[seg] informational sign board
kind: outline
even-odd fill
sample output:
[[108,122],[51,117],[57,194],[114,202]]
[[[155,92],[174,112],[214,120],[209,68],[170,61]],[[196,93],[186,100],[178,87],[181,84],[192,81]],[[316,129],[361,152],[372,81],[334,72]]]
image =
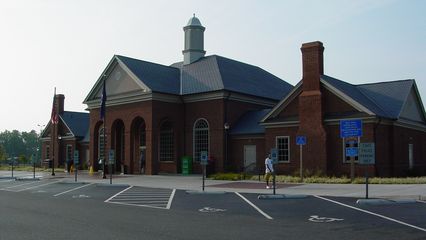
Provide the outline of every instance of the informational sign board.
[[113,165],[115,162],[115,154],[114,150],[110,150],[109,153],[108,163],[111,165]]
[[349,157],[354,157],[358,156],[358,148],[356,147],[347,147],[346,150],[346,156]]
[[79,151],[77,150],[74,151],[74,156],[73,161],[74,159],[74,165],[78,165],[79,163]]
[[375,164],[375,144],[373,143],[360,143],[359,153],[358,158],[359,164],[364,164],[366,165],[371,164]]
[[299,145],[306,145],[306,136],[297,136],[296,139],[296,144]]
[[200,164],[203,165],[207,165],[208,163],[208,152],[206,151],[201,151],[200,154]]
[[341,138],[354,137],[361,137],[362,135],[362,120],[358,119],[354,119],[356,120],[341,120],[340,123],[340,134]]
[[270,151],[271,157],[273,164],[276,164],[278,161],[278,152],[277,148],[272,148]]

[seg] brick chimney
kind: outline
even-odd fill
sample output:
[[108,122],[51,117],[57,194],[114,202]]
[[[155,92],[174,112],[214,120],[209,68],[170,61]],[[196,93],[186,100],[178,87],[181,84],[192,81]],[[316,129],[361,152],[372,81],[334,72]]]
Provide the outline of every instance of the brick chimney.
[[65,98],[63,94],[56,94],[55,97],[55,105],[56,105],[55,107],[57,111],[57,112],[59,115],[63,114],[64,110],[64,98]]
[[299,124],[298,135],[306,136],[307,142],[303,149],[303,153],[304,169],[309,169],[314,171],[319,170],[326,174],[327,169],[326,134],[323,124],[323,108],[320,82],[320,78],[324,71],[323,68],[323,54],[324,48],[322,42],[317,41],[303,44],[301,48],[302,54],[303,74],[302,83],[302,91],[298,98],[299,102]]

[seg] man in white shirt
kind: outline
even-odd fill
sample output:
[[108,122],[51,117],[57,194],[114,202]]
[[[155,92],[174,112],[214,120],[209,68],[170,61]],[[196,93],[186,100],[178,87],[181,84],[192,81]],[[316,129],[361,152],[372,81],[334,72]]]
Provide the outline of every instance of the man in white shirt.
[[266,188],[268,189],[270,188],[269,184],[269,180],[274,171],[273,166],[272,159],[270,158],[271,156],[269,153],[267,157],[265,160],[265,172]]

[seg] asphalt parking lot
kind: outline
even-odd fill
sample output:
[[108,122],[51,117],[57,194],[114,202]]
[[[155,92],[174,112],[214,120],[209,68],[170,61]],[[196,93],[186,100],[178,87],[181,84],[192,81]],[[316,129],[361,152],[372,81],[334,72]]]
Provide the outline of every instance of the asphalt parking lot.
[[274,222],[292,227],[292,231],[329,231],[332,236],[341,237],[346,235],[348,231],[357,231],[365,235],[365,239],[373,238],[378,239],[426,239],[426,203],[422,201],[402,204],[372,205],[364,205],[356,204],[356,198],[309,196],[298,198],[270,199],[259,199],[259,194],[252,193],[222,192],[193,192],[182,190],[133,186],[125,184],[114,184],[79,182],[74,182],[69,179],[52,178],[35,181],[30,180],[20,181],[9,179],[0,179],[0,191],[11,194],[20,193],[28,195],[36,195],[45,199],[66,199],[70,201],[88,201],[108,208],[109,204],[120,205],[126,208],[135,208],[139,210],[145,208],[155,209],[172,213],[183,213],[203,217],[214,216],[215,219],[234,217],[256,219],[267,224]]

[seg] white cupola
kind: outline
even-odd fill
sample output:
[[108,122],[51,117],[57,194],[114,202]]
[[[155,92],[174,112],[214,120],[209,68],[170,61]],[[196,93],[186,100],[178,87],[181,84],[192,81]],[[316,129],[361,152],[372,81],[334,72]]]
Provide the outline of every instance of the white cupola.
[[200,21],[195,15],[188,21],[187,25],[183,28],[185,36],[184,50],[182,52],[184,56],[184,65],[190,64],[196,61],[205,56],[206,51],[204,51],[204,35],[205,27],[202,26]]

